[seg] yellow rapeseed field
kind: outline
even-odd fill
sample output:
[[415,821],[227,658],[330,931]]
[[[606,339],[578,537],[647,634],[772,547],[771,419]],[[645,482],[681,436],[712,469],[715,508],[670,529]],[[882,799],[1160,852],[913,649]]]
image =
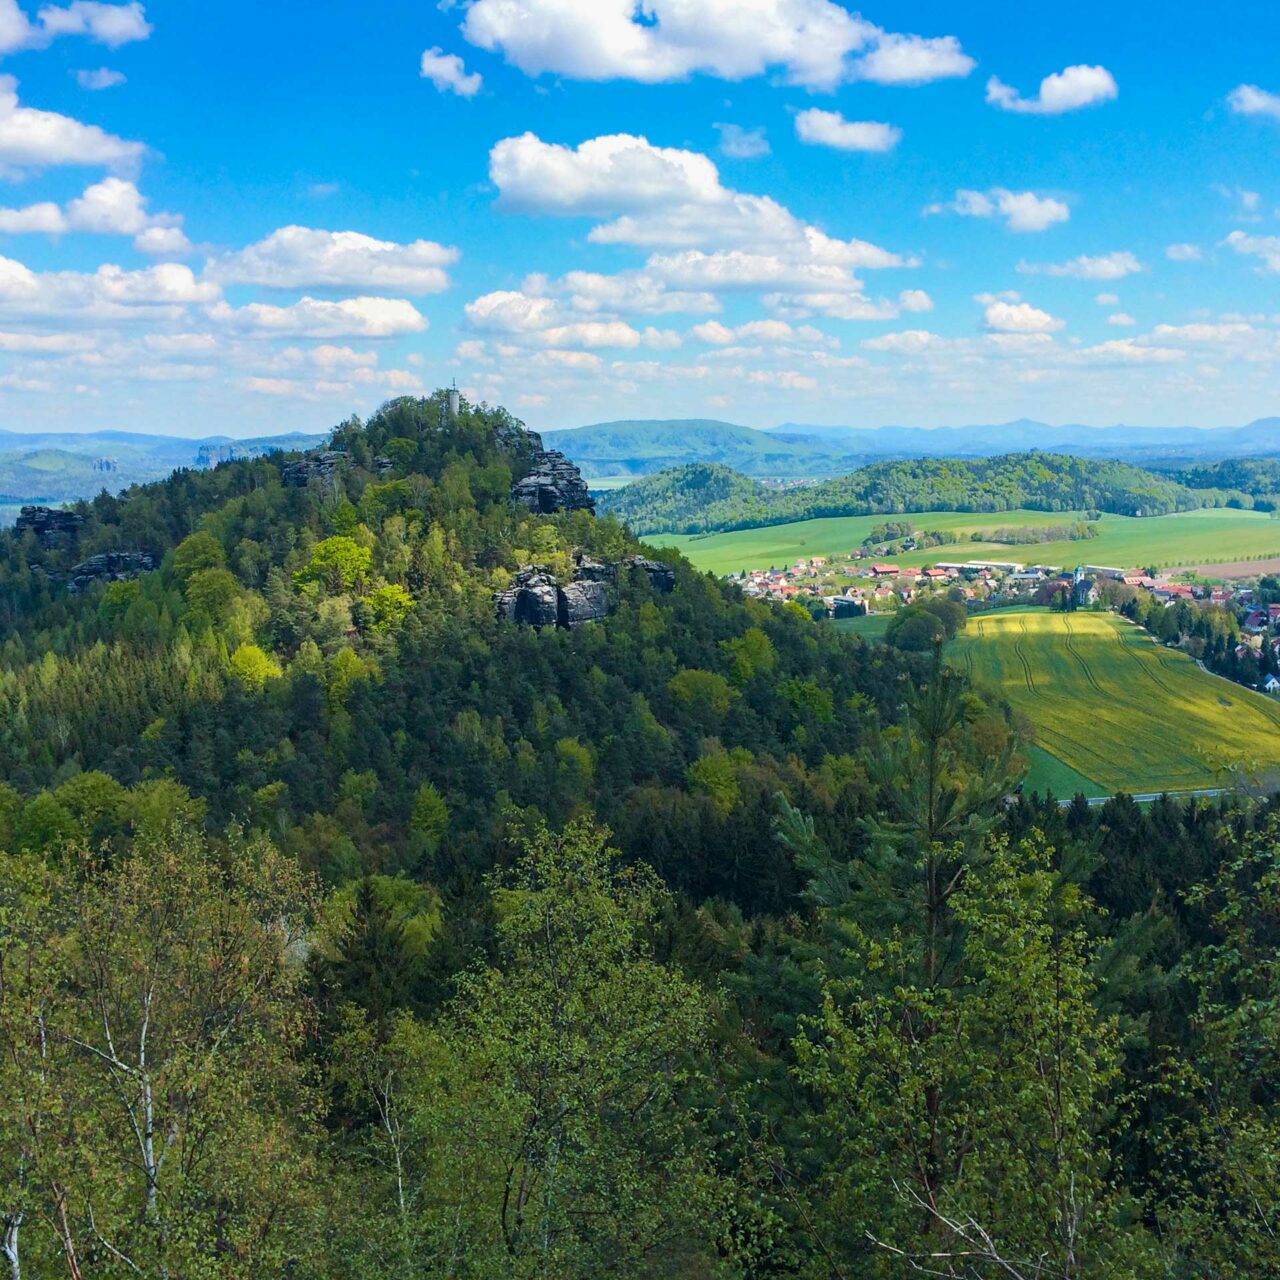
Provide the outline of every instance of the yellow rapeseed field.
[[948,659],[968,672],[975,681],[998,688],[1033,724],[1039,746],[1106,790],[1136,793],[1191,790],[1225,785],[1233,769],[1252,775],[1280,773],[1280,703],[1202,671],[1186,654],[1164,648],[1131,623],[1108,613],[1055,614],[1046,611],[977,615],[948,650]]

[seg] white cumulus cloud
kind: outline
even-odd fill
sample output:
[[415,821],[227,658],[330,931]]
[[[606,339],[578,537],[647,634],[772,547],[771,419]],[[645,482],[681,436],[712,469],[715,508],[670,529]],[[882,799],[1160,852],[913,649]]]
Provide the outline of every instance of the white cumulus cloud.
[[10,170],[36,170],[65,165],[100,167],[115,171],[135,169],[145,153],[145,145],[119,138],[94,125],[85,124],[67,116],[20,105],[17,92],[18,82],[13,76],[0,75],[0,165]]
[[887,32],[830,0],[615,0],[475,0],[468,7],[462,30],[466,39],[480,48],[502,53],[510,63],[532,76],[547,72],[585,80],[622,79],[648,83],[682,80],[698,72],[737,81],[777,70],[786,83],[829,90],[846,81],[859,79],[891,84],[913,84],[968,74],[974,64],[954,37],[929,38]]
[[1118,95],[1118,87],[1112,74],[1103,66],[1075,65],[1044,77],[1036,97],[1026,98],[994,76],[989,79],[986,88],[986,99],[988,103],[1006,111],[1027,114],[1056,115],[1115,99]]
[[1263,115],[1280,121],[1280,94],[1269,92],[1250,84],[1242,84],[1230,92],[1227,101],[1232,111],[1244,115]]
[[435,46],[421,54],[420,73],[422,78],[430,80],[435,87],[442,92],[451,92],[465,98],[474,97],[480,90],[484,81],[479,73],[467,73],[462,59],[457,54],[445,54],[441,48]]
[[589,139],[575,148],[548,143],[529,133],[499,141],[490,153],[490,176],[499,189],[503,205],[516,209],[569,214],[596,214],[640,210],[677,203],[712,203],[726,197],[715,164],[706,156],[685,150],[653,146],[643,136],[609,135]]
[[796,134],[801,141],[847,151],[886,152],[895,147],[902,137],[902,130],[887,123],[848,121],[840,113],[813,108],[798,113],[795,119]]
[[1126,251],[1116,251],[1107,254],[1094,256],[1082,255],[1063,263],[1047,264],[1019,263],[1017,269],[1024,274],[1039,274],[1056,277],[1095,281],[1107,281],[1121,279],[1141,271],[1142,264],[1133,253]]
[[1254,236],[1238,230],[1230,233],[1223,243],[1241,255],[1257,257],[1268,272],[1280,272],[1280,236]]
[[288,306],[253,303],[235,309],[223,302],[211,309],[210,316],[215,321],[237,330],[277,336],[326,338],[349,337],[384,338],[422,332],[428,327],[428,320],[408,300],[369,296],[356,297],[333,301],[306,296]]
[[90,0],[75,0],[68,6],[47,5],[39,11],[36,22],[31,22],[16,0],[0,0],[0,54],[45,47],[57,37],[71,35],[83,36],[95,42],[113,48],[135,41],[145,40],[152,32],[141,3],[111,4]]
[[952,202],[928,205],[923,212],[928,215],[951,212],[962,216],[982,218],[1002,217],[1010,230],[1023,233],[1045,231],[1051,226],[1070,220],[1070,209],[1066,203],[1053,197],[1040,196],[1030,191],[1016,192],[1000,186],[986,191],[958,189]]
[[75,232],[133,236],[137,249],[158,256],[176,256],[190,251],[191,246],[181,228],[183,218],[179,215],[165,213],[149,214],[146,208],[147,201],[133,182],[116,177],[109,177],[89,187],[63,209],[49,202],[18,208],[0,209],[0,228],[8,233],[41,232],[56,234]]
[[724,155],[734,159],[756,159],[770,154],[770,146],[763,126],[747,128],[734,123],[716,123],[714,126],[720,135],[720,150]]
[[287,225],[245,249],[210,260],[205,270],[209,277],[227,283],[253,284],[273,288],[388,288],[423,294],[443,291],[450,284],[446,268],[459,260],[459,251],[425,239],[406,244],[380,240],[355,231],[332,231]]
[[1175,243],[1166,247],[1165,254],[1167,259],[1177,262],[1193,262],[1202,260],[1202,252],[1199,246],[1192,243]]
[[105,67],[93,69],[81,69],[74,71],[75,79],[81,88],[91,91],[100,91],[126,83],[126,77],[123,73]]
[[985,303],[985,323],[988,330],[996,333],[1013,334],[1047,334],[1060,330],[1065,326],[1065,322],[1023,301],[1012,301],[989,295],[980,295],[978,301]]

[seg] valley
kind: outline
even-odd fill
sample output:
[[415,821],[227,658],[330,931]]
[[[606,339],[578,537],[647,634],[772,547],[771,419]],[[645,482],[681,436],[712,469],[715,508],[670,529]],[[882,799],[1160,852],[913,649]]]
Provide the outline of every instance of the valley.
[[[1163,516],[1141,518],[1104,514],[1098,522],[1099,536],[1082,542],[1057,542],[1016,545],[968,541],[895,555],[895,562],[914,569],[943,559],[1001,559],[1069,566],[1085,561],[1122,567],[1151,566],[1166,569],[1198,564],[1208,574],[1215,562],[1252,561],[1280,555],[1280,522],[1263,512],[1209,508]],[[873,515],[825,518],[707,535],[647,535],[650,544],[678,549],[698,568],[720,575],[790,564],[797,560],[850,554],[886,516]],[[1080,517],[1080,513],[1014,510],[994,513],[934,512],[911,513],[901,517],[918,529],[951,532],[961,537],[998,525],[1049,527]]]

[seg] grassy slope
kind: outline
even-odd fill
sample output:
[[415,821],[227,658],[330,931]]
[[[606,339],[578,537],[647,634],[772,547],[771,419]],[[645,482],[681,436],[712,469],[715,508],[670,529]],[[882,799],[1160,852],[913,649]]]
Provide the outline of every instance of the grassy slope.
[[[1126,568],[1151,564],[1164,567],[1280,556],[1280,522],[1263,513],[1222,509],[1207,509],[1161,517],[1141,519],[1111,515],[1104,516],[1099,537],[1087,541],[1010,546],[967,542],[894,557],[902,565],[917,566],[939,560],[997,559],[1073,566],[1080,561]],[[1068,513],[1012,511],[1000,513],[919,513],[898,517],[874,516],[836,517],[713,535],[650,535],[646,540],[656,545],[677,547],[699,568],[722,574],[745,569],[788,565],[797,558],[850,553],[876,525],[888,519],[907,519],[918,529],[953,530],[962,534],[995,526],[1039,526],[1063,524],[1074,518]]]
[[[1280,770],[1280,706],[1268,699],[1201,672],[1187,656],[1155,645],[1145,633],[1110,614],[1022,613],[1012,615],[992,614],[977,617],[948,650],[949,659],[979,682],[996,687],[1033,722],[1041,746],[1068,768],[1100,785],[1102,792],[1184,790],[1221,785],[1221,766],[1244,763],[1267,771]],[[1045,783],[1060,793],[1067,787],[1046,777]]]
[[882,639],[893,616],[890,612],[866,616],[842,618],[833,621],[832,626],[837,630],[860,635],[869,641]]

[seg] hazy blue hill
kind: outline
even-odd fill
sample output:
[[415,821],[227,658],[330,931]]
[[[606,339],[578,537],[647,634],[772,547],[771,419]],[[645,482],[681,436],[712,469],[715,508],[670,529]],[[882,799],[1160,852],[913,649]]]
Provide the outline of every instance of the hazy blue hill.
[[1101,459],[1117,459],[1165,470],[1186,467],[1198,461],[1280,454],[1280,418],[1267,418],[1243,426],[1218,428],[1051,425],[1026,418],[1004,423],[925,428],[886,426],[870,428],[792,423],[765,430],[707,419],[623,420],[545,433],[552,445],[566,453],[589,478],[643,476],[684,465],[719,464],[756,479],[812,479],[837,477],[874,461],[919,458],[980,458],[1037,450]]
[[1151,427],[1120,424],[1100,427],[1077,424],[1048,424],[1026,418],[1000,424],[978,424],[931,428],[889,426],[872,428],[786,423],[768,432],[786,440],[816,440],[829,450],[838,448],[872,457],[982,457],[1034,449],[1145,462],[1155,465],[1175,465],[1191,459],[1280,453],[1280,417],[1262,418],[1240,427]]
[[588,477],[646,475],[672,467],[698,463],[716,463],[755,477],[789,477],[833,475],[856,465],[859,459],[837,442],[833,444],[818,435],[767,432],[715,420],[685,419],[677,420],[626,420],[546,433],[548,443],[570,457]]
[[301,433],[237,440],[224,436],[190,439],[110,430],[87,433],[19,432],[0,430],[0,528],[12,522],[18,506],[24,503],[63,503],[160,479],[179,468],[209,466],[230,456],[249,457],[276,451],[305,450],[322,442],[325,436]]

